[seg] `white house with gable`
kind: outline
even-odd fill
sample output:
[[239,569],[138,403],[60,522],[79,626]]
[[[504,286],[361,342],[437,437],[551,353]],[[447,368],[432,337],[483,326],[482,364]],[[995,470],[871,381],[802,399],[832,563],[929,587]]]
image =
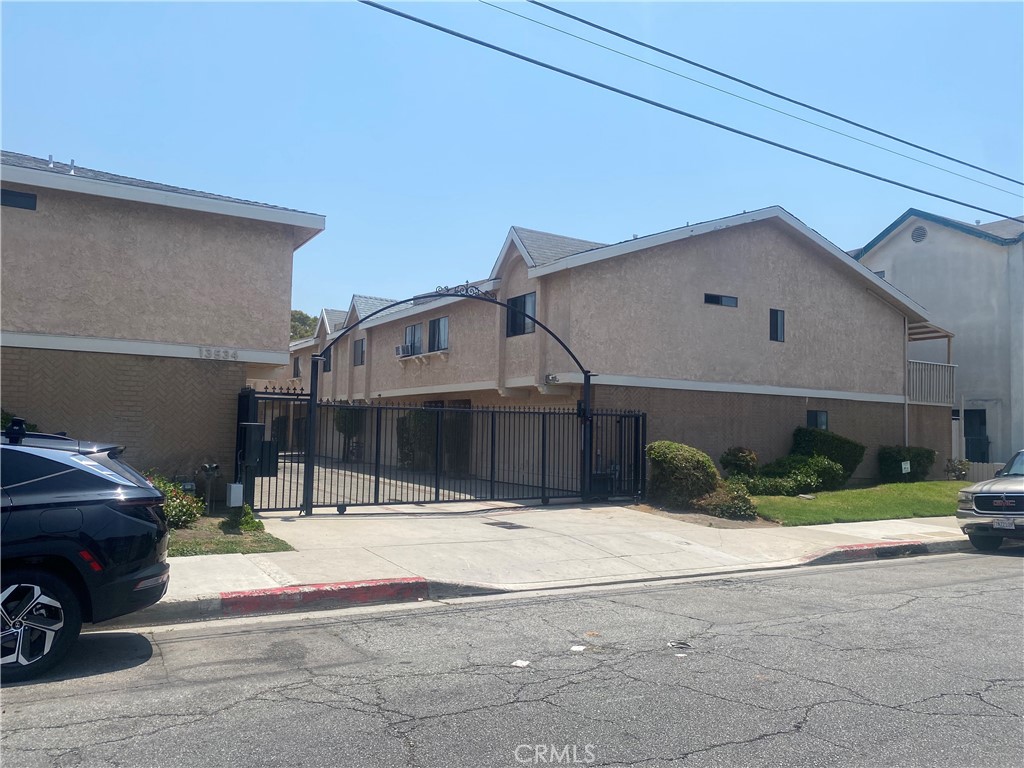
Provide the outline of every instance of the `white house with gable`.
[[911,208],[885,229],[854,256],[864,265],[927,309],[933,322],[954,333],[956,339],[950,350],[944,341],[917,342],[913,351],[914,359],[957,364],[954,417],[960,417],[961,402],[966,459],[978,462],[1001,462],[1024,446],[1024,219],[1006,219],[985,224],[969,224]]

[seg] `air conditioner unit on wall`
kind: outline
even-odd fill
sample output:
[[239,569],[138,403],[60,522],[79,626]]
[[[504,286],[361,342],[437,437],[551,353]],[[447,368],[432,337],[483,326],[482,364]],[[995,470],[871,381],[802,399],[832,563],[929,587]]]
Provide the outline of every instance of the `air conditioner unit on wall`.
[[397,345],[395,348],[395,355],[398,357],[403,357],[410,356],[414,353],[412,345],[404,344],[402,345]]

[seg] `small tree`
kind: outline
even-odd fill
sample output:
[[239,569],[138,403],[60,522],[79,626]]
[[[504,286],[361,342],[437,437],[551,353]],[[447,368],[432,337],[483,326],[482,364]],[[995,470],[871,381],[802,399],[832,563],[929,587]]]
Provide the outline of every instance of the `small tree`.
[[309,337],[315,333],[318,318],[311,316],[300,310],[291,310],[291,316],[290,339],[292,341]]
[[342,434],[344,439],[343,452],[343,461],[349,462],[351,442],[362,435],[365,423],[365,411],[361,408],[357,408],[341,406],[335,411],[334,422],[336,431]]

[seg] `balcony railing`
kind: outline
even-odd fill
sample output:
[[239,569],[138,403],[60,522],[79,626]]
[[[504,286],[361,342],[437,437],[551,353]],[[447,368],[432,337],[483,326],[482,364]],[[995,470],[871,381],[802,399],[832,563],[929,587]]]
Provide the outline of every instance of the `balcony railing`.
[[954,381],[956,365],[944,364],[910,360],[908,364],[908,391],[910,403],[916,404],[945,405],[954,406]]

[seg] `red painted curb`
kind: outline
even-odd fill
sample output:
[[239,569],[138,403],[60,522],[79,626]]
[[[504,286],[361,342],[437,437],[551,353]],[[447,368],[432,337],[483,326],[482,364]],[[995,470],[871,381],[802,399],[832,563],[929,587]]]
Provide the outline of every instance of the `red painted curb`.
[[292,586],[266,589],[226,592],[220,594],[222,616],[232,616],[259,613],[322,609],[372,603],[412,601],[427,598],[429,594],[429,582],[421,577],[403,578]]
[[966,538],[962,540],[870,542],[861,544],[839,545],[803,558],[803,565],[843,563],[875,559],[882,559],[929,554],[941,554],[966,550],[972,548]]

